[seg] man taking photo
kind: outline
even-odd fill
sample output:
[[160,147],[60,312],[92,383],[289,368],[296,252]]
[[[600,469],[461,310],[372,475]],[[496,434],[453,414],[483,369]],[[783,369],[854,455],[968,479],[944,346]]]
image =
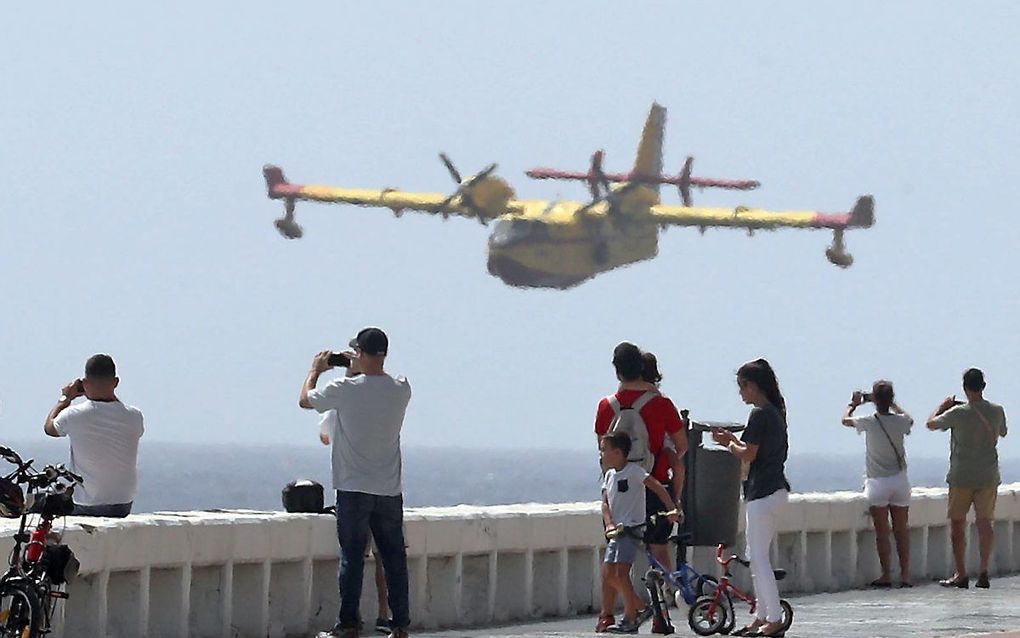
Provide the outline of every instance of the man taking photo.
[[952,577],[939,581],[943,587],[969,588],[969,580],[966,564],[966,516],[973,505],[978,533],[980,567],[975,586],[979,588],[989,588],[988,566],[994,542],[993,519],[1000,477],[997,449],[998,439],[1007,435],[1006,416],[1003,407],[985,399],[983,394],[986,386],[984,375],[980,369],[970,368],[963,374],[963,388],[967,401],[962,403],[953,396],[947,397],[936,409],[927,422],[928,430],[951,431],[950,469],[947,478],[949,492],[947,516],[950,520],[951,540],[955,570]]
[[[299,406],[322,413],[335,409],[339,418],[332,444],[338,539],[340,548],[339,592],[341,601],[337,624],[331,631],[319,633],[319,638],[339,637],[358,638],[361,622],[359,610],[362,588],[365,550],[372,534],[384,569],[392,617],[391,638],[406,638],[409,624],[408,570],[403,531],[400,434],[411,391],[406,378],[389,376],[384,369],[389,340],[381,328],[362,329],[349,344],[352,351],[337,356],[327,350],[316,355],[301,391]],[[319,390],[315,388],[322,373],[337,365],[343,365],[356,359],[362,375],[336,379]]]
[[[76,487],[73,495],[75,504],[73,515],[90,516],[125,517],[130,513],[137,489],[137,457],[139,441],[144,431],[142,412],[137,408],[124,405],[114,393],[119,381],[113,359],[108,354],[96,354],[86,361],[84,378],[74,380],[63,387],[61,396],[45,421],[44,430],[47,435],[55,437],[68,437],[70,444],[70,469],[84,478],[83,484]],[[82,396],[87,399],[72,406],[72,401]]]

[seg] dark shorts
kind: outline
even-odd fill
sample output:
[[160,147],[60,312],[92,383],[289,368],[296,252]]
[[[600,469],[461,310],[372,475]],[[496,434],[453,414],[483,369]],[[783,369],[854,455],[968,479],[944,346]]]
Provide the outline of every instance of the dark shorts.
[[[673,529],[673,523],[668,520],[665,516],[659,516],[654,519],[651,516],[668,511],[659,498],[654,492],[646,488],[646,514],[647,516],[644,537],[644,543],[654,545],[666,545]],[[669,487],[663,486],[669,491]]]

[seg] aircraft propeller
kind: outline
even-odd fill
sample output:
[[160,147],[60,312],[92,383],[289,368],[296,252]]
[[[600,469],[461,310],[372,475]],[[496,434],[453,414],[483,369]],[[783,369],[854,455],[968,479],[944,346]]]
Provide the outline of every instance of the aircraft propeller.
[[693,156],[688,156],[685,162],[677,183],[678,188],[684,207],[692,207],[692,199],[690,190],[692,165],[694,160]]
[[449,205],[455,198],[460,197],[461,204],[473,212],[482,225],[487,225],[488,221],[483,211],[479,209],[471,199],[470,191],[477,183],[486,178],[497,169],[497,164],[493,163],[466,181],[462,179],[461,174],[447,155],[441,151],[439,158],[447,169],[451,177],[459,187],[439,205],[440,212],[445,220],[449,217]]
[[600,149],[595,152],[591,158],[591,164],[587,179],[592,199],[594,200],[599,198],[602,190],[610,191],[610,182],[603,169],[602,165],[604,157],[604,151]]

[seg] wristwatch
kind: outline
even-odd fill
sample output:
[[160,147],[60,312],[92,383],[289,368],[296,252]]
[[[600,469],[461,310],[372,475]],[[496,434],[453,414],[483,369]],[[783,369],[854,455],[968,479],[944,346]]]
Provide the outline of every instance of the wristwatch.
[[58,399],[58,402],[69,402],[71,399],[67,395],[62,393]]

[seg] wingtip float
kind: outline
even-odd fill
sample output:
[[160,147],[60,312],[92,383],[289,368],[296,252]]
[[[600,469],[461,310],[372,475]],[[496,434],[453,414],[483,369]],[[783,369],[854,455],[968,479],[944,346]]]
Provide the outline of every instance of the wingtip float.
[[[771,211],[746,207],[728,208],[696,207],[691,204],[690,187],[750,190],[760,187],[758,181],[696,177],[691,174],[693,158],[689,156],[677,176],[662,174],[662,145],[665,123],[665,108],[653,104],[643,130],[634,167],[629,173],[608,173],[603,170],[604,153],[597,150],[586,173],[533,168],[526,175],[536,179],[562,179],[588,182],[591,201],[517,200],[513,188],[496,173],[496,163],[465,179],[444,153],[439,157],[457,187],[450,193],[417,193],[391,189],[357,189],[289,183],[278,166],[263,166],[269,199],[284,200],[284,216],[274,221],[282,236],[295,240],[304,234],[294,215],[297,200],[341,203],[390,209],[397,217],[409,210],[438,215],[472,218],[484,224],[495,221],[488,243],[488,271],[512,286],[567,289],[611,269],[656,257],[658,250],[658,230],[671,226],[691,226],[703,232],[708,228],[741,228],[749,232],[790,228],[832,230],[833,242],[824,252],[830,262],[844,269],[854,262],[845,245],[845,231],[869,228],[875,223],[874,200],[870,195],[861,196],[850,211],[838,213],[810,211]],[[659,198],[659,185],[676,185],[683,205],[663,205]]]

